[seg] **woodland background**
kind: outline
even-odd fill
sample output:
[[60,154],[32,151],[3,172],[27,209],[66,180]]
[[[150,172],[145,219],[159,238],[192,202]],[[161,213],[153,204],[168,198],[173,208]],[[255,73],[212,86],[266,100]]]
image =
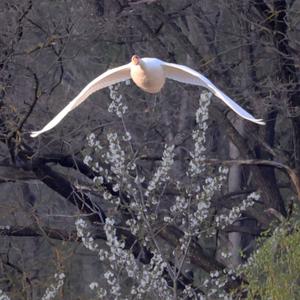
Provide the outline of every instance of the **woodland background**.
[[[247,262],[249,256],[261,247],[273,267],[278,263],[273,257],[282,257],[288,252],[300,256],[284,238],[298,232],[298,210],[300,195],[300,89],[299,81],[300,0],[181,0],[133,0],[1,0],[0,5],[0,267],[0,290],[12,299],[40,299],[52,284],[57,287],[55,299],[98,299],[97,293],[107,293],[104,299],[137,299],[130,291],[136,279],[128,278],[128,271],[118,265],[119,296],[107,279],[112,263],[107,258],[100,262],[97,254],[83,246],[84,239],[76,229],[75,222],[79,217],[88,223],[89,236],[109,254],[114,247],[108,243],[108,229],[104,225],[106,219],[113,220],[117,239],[125,244],[119,247],[136,260],[138,270],[146,268],[153,278],[155,266],[161,266],[160,281],[171,299],[213,299],[229,297],[236,299],[267,295],[273,299],[297,298],[299,275],[283,279],[282,291],[291,290],[287,297],[269,294],[258,287],[260,281],[267,286],[269,275],[262,270],[254,276],[250,270],[238,273],[239,266]],[[216,98],[212,97],[207,120],[202,118],[207,127],[197,123],[195,115],[203,89],[169,81],[158,95],[147,95],[131,83],[98,92],[64,119],[60,125],[37,139],[30,138],[29,131],[40,129],[68,103],[86,84],[107,69],[127,63],[133,54],[187,65],[204,74],[253,115],[266,121],[266,126],[260,126],[241,120]],[[131,206],[137,199],[135,190],[146,191],[156,171],[161,165],[165,145],[174,145],[174,163],[151,192],[158,202],[138,207]],[[204,169],[190,180],[186,174],[195,144],[193,133],[204,134],[201,162]],[[121,175],[111,166],[114,162],[103,158],[112,143],[107,136],[118,133],[120,147],[126,166]],[[198,199],[207,178],[219,178],[219,166],[228,167],[228,175],[209,197]],[[253,192],[260,195],[255,201],[223,226],[218,226],[216,215],[229,216]],[[199,221],[197,230],[188,235],[189,214],[200,208],[200,202],[209,214]],[[168,299],[159,288],[148,282],[140,293],[147,299]],[[121,96],[128,109],[121,118],[107,110],[112,101],[117,101],[114,92]],[[184,199],[181,209],[171,216],[170,209]],[[103,155],[96,156],[94,140],[100,142]],[[158,249],[165,264],[152,262]],[[271,242],[271,251],[266,245],[278,232],[285,233]],[[86,164],[90,157],[98,162],[97,168]],[[53,274],[64,274],[62,287]],[[127,167],[134,161],[139,177]],[[292,270],[294,260],[288,269],[286,262],[279,270]],[[89,286],[93,281],[101,284],[93,290]],[[122,138],[125,133],[130,132],[131,141]],[[251,290],[252,280],[259,280]],[[284,245],[286,252],[281,252],[280,245]],[[262,247],[261,234],[266,241]]]

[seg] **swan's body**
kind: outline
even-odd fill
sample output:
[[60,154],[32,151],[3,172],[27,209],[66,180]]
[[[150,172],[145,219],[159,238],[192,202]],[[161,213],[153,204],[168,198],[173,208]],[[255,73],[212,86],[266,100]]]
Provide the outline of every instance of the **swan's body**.
[[149,93],[158,93],[163,87],[165,83],[166,77],[161,61],[157,59],[153,58],[143,58],[143,63],[136,64],[132,64],[130,70],[130,74],[132,79],[137,86],[143,90]]
[[241,117],[250,121],[261,125],[265,124],[262,119],[256,119],[220,90],[210,81],[206,77],[192,69],[186,66],[164,62],[156,58],[139,58],[136,54],[131,58],[131,63],[106,71],[87,85],[73,100],[40,131],[35,131],[31,133],[31,137],[35,137],[46,131],[50,130],[58,124],[66,115],[89,97],[92,93],[109,86],[125,80],[132,79],[137,86],[148,93],[158,93],[164,86],[166,78],[193,85],[202,86],[208,89],[216,96],[220,99]]

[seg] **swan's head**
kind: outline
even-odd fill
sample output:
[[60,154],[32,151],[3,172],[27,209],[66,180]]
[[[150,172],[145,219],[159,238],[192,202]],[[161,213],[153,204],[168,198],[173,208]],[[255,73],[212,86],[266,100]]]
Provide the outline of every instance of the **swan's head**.
[[139,65],[141,60],[141,58],[137,55],[133,55],[131,59],[131,63],[134,65]]

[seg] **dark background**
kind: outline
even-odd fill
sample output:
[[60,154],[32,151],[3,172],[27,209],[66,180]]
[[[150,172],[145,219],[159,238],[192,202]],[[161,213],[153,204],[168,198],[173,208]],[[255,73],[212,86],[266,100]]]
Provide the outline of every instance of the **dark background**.
[[[129,232],[126,222],[129,211],[102,198],[104,191],[131,203],[133,196],[127,188],[118,193],[112,190],[113,183],[120,181],[100,157],[98,162],[109,170],[112,181],[95,186],[92,179],[98,174],[82,162],[90,150],[85,137],[93,132],[104,148],[108,149],[107,133],[124,134],[124,123],[132,138],[131,144],[121,141],[127,161],[135,159],[140,172],[145,178],[145,188],[159,165],[165,144],[175,144],[175,161],[169,182],[159,194],[164,203],[157,212],[158,216],[153,225],[158,234],[157,241],[165,248],[167,261],[172,266],[177,263],[172,253],[177,249],[184,228],[176,222],[167,227],[162,216],[181,192],[175,187],[177,180],[186,183],[185,173],[193,146],[192,132],[196,129],[195,114],[202,89],[169,81],[158,95],[145,94],[134,85],[121,84],[117,89],[128,109],[122,120],[107,110],[111,101],[108,88],[96,93],[63,120],[57,127],[36,139],[30,138],[29,131],[40,129],[53,117],[89,82],[107,69],[128,63],[133,54],[187,65],[207,76],[220,88],[256,117],[266,120],[266,126],[260,126],[241,120],[213,96],[209,111],[208,128],[206,132],[206,159],[219,159],[199,180],[215,175],[220,164],[225,163],[229,169],[228,181],[212,199],[210,224],[206,224],[204,228],[215,228],[214,216],[222,212],[227,213],[255,190],[260,193],[261,198],[234,223],[216,232],[208,241],[195,236],[189,247],[180,285],[167,271],[164,275],[172,290],[178,290],[178,300],[185,285],[203,290],[201,283],[208,273],[239,265],[254,250],[256,237],[277,220],[291,216],[300,194],[300,141],[299,32],[300,28],[299,1],[244,0],[182,1],[72,0],[9,1],[1,0],[0,5],[0,231],[0,288],[14,299],[40,299],[46,288],[50,286],[54,273],[62,271],[66,274],[65,284],[57,299],[92,299],[89,282],[102,280],[107,265],[99,261],[95,253],[85,250],[77,237],[74,224],[76,218],[80,215],[91,224],[97,242],[105,248],[105,236],[101,217],[112,216],[123,231],[116,231],[119,238],[126,241],[126,248],[145,265],[149,264],[154,246],[150,243],[144,250],[140,246],[148,233],[146,228],[136,236]],[[240,285],[240,281],[228,280],[227,289]],[[233,254],[226,260],[220,253],[225,249]],[[155,294],[153,289],[146,295],[152,300]],[[233,159],[239,160],[237,165],[227,161]],[[131,211],[131,217],[136,218],[135,211]]]

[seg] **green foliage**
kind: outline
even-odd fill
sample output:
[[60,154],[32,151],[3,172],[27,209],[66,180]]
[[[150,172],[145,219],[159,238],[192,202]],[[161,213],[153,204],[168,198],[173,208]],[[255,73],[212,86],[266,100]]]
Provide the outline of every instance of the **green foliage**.
[[255,253],[243,271],[245,278],[249,283],[245,288],[248,290],[248,299],[270,299],[275,300],[296,299],[300,299],[300,223],[292,224],[289,222],[276,229],[272,236],[263,242],[257,253]]

